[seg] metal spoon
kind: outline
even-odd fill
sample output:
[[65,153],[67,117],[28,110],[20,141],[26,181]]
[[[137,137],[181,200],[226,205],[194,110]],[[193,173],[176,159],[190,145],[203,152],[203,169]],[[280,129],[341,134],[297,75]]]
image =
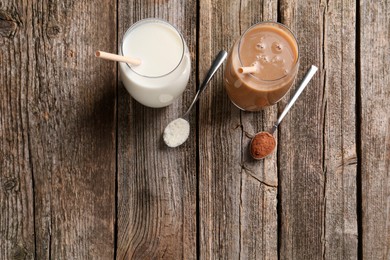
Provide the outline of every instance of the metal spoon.
[[[260,132],[255,135],[252,139],[250,144],[251,156],[255,159],[257,160],[265,158],[267,156],[272,153],[276,145],[276,141],[273,135],[282,120],[296,101],[305,88],[308,84],[318,69],[316,66],[312,65],[311,67],[306,74],[304,78],[300,84],[297,90],[279,117],[269,132]],[[257,156],[252,153],[253,149],[252,148],[255,139],[266,138],[272,142],[273,141],[274,146],[271,151],[267,154],[263,156]]]
[[188,117],[191,110],[199,98],[201,93],[205,90],[209,82],[219,68],[223,63],[227,56],[227,52],[222,49],[216,57],[198,90],[194,99],[188,109],[182,117],[172,121],[168,124],[164,131],[163,136],[164,141],[168,147],[176,147],[184,143],[187,139],[189,135],[190,125],[189,127]]

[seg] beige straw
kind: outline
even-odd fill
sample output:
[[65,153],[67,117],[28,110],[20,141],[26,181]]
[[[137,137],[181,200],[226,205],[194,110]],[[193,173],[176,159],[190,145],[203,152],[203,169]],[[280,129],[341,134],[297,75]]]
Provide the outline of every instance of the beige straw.
[[101,51],[96,51],[95,56],[100,58],[109,60],[121,62],[125,62],[132,65],[139,65],[141,64],[141,60],[124,56],[114,54]]
[[253,73],[258,71],[256,70],[258,70],[256,66],[253,66],[249,67],[242,67],[238,68],[238,72],[244,74]]

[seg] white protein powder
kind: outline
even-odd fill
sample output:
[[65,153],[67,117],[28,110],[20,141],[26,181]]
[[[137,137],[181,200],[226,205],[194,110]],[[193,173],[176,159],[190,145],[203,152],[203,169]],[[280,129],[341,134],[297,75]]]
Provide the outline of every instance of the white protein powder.
[[187,140],[189,136],[190,128],[189,122],[184,119],[180,118],[179,118],[175,120],[174,120],[168,124],[164,131],[163,136],[164,141],[168,147],[176,147],[182,144]]

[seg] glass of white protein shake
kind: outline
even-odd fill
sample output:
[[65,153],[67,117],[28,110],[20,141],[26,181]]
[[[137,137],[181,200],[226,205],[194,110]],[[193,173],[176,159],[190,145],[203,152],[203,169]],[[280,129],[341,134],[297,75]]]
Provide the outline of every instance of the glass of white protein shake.
[[125,63],[119,63],[119,67],[121,79],[124,85],[133,98],[143,105],[156,108],[168,106],[177,98],[182,94],[186,87],[189,79],[191,68],[191,61],[188,48],[182,35],[174,26],[163,20],[152,18],[148,18],[139,21],[129,28],[124,35],[118,54],[142,60],[140,65],[132,65]]

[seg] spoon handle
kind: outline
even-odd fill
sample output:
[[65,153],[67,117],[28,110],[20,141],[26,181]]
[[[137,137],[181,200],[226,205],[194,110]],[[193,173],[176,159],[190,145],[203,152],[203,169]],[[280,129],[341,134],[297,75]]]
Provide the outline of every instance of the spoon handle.
[[183,117],[187,116],[190,111],[199,98],[201,93],[205,90],[208,85],[209,82],[214,75],[215,73],[218,69],[223,63],[227,56],[227,52],[223,50],[219,52],[219,53],[213,62],[201,85],[200,86],[198,91],[193,101],[187,111],[183,116]]
[[271,131],[271,134],[273,134],[282,120],[288,112],[292,106],[296,101],[314,75],[317,71],[318,69],[316,66],[312,65],[310,69],[309,69],[297,90],[294,95],[286,106],[281,114],[278,118]]

